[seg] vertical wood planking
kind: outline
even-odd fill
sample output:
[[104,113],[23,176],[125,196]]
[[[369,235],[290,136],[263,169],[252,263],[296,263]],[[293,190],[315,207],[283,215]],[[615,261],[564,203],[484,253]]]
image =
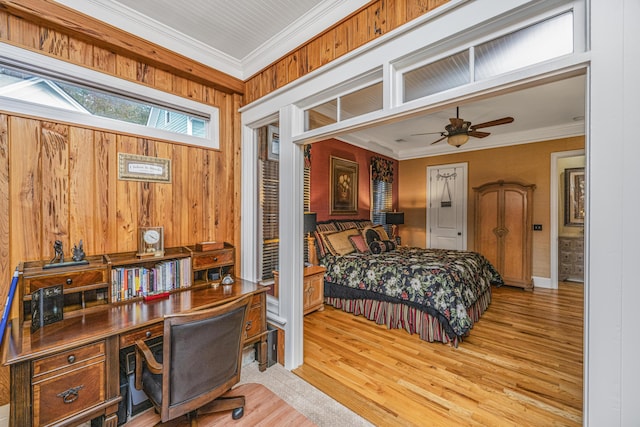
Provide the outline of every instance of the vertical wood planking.
[[93,180],[95,184],[93,221],[94,225],[94,253],[108,253],[117,251],[118,234],[116,225],[117,211],[116,199],[118,166],[117,153],[117,142],[115,134],[98,131],[94,131],[94,172]]
[[176,165],[175,170],[176,171],[173,191],[174,195],[173,201],[174,217],[175,222],[173,227],[178,241],[188,245],[190,241],[189,236],[189,221],[188,217],[189,205],[189,185],[188,187],[190,173],[189,172],[190,163],[189,152],[190,148],[185,146],[176,146],[174,152],[174,161]]
[[107,74],[116,75],[116,54],[108,50],[94,46],[93,49],[93,64],[94,68]]
[[[9,207],[10,194],[9,175],[9,162],[8,129],[8,116],[4,114],[0,114],[0,283],[5,284],[10,283],[14,266],[10,257]],[[9,403],[10,390],[9,369],[8,367],[0,367],[0,405],[4,405]],[[9,286],[0,286],[0,301],[6,301]],[[0,36],[2,32],[2,25],[3,17],[0,13]]]
[[7,13],[0,11],[0,40],[7,40],[8,38],[8,17]]
[[[152,216],[153,193],[153,189],[156,183],[140,181],[138,186],[139,192],[138,219],[138,226],[156,226],[155,220]],[[153,142],[143,138],[139,138],[138,141],[138,147],[137,152],[141,155],[152,157],[156,157],[156,148]]]
[[16,264],[21,261],[41,259],[43,254],[42,247],[42,214],[41,209],[42,205],[41,184],[42,179],[40,167],[41,154],[40,143],[40,123],[35,120],[13,117],[9,117],[9,158],[11,162],[9,179],[11,199],[10,210],[11,257],[12,263]]
[[70,245],[69,226],[70,221],[69,182],[69,126],[47,122],[41,122],[41,171],[42,223],[42,257],[46,258],[53,255],[53,245],[56,240],[62,241],[65,257],[69,254]]
[[173,191],[176,180],[176,167],[174,159],[174,145],[168,143],[160,142],[156,144],[157,148],[157,157],[171,160],[171,183],[166,184],[162,183],[155,184],[153,194],[154,203],[152,211],[152,217],[155,225],[164,227],[165,243],[166,247],[177,246],[183,243],[179,240],[179,233],[175,232],[174,228],[177,223],[174,219],[173,200]]
[[[241,196],[242,180],[238,177],[242,177],[242,161],[241,144],[234,143],[232,148],[234,156],[233,163],[233,177],[234,181],[233,190],[233,206],[236,210],[231,217],[234,223],[231,229],[227,228],[225,239],[236,242],[236,264],[238,271],[242,271],[240,262],[242,253],[240,219],[241,211]],[[230,122],[226,122],[228,127],[232,128],[232,132],[231,141],[235,141],[240,140],[241,132],[241,125],[240,120],[233,120]],[[237,113],[242,105],[243,101],[242,96],[237,95],[233,95],[228,102],[230,106],[231,116]]]
[[[11,272],[13,271],[10,258],[9,210],[10,191],[9,170],[9,150],[7,133],[8,121],[8,116],[4,114],[0,114],[0,283],[9,283],[11,279]],[[4,287],[0,287],[0,301],[5,302],[8,289],[4,289]]]
[[[118,179],[116,186],[116,201],[117,211],[116,216],[117,252],[133,251],[137,250],[137,229],[139,225],[138,220],[138,212],[140,201],[138,188],[139,182]],[[137,138],[129,136],[118,135],[117,140],[117,153],[124,153],[137,154]]]
[[69,37],[68,59],[73,63],[87,67],[92,68],[94,59],[93,54],[93,46],[81,40],[77,39],[73,37]]
[[70,127],[69,132],[69,223],[69,233],[70,241],[67,247],[70,251],[74,244],[78,244],[82,240],[85,253],[96,253],[97,235],[102,234],[97,231],[98,224],[96,220],[96,212],[99,211],[94,195],[96,191],[94,143],[94,134],[92,130],[75,127]]
[[35,50],[39,50],[39,26],[23,19],[9,14],[8,19],[8,39],[12,42],[23,46],[29,49]]
[[193,147],[188,150],[189,173],[187,177],[188,195],[187,213],[188,221],[188,234],[185,241],[190,243],[195,243],[202,230],[203,224],[203,217],[202,213],[203,201],[203,187],[201,178],[203,174],[203,161],[202,150],[198,148]]
[[57,31],[44,27],[40,28],[40,50],[53,56],[64,59],[69,59],[69,37]]

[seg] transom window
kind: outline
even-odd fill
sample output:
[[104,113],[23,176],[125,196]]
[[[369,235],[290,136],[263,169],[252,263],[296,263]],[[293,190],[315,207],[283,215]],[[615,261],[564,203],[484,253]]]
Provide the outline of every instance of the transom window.
[[82,67],[3,44],[0,48],[0,104],[5,111],[26,114],[93,127],[211,148],[219,148],[219,110],[215,107]]

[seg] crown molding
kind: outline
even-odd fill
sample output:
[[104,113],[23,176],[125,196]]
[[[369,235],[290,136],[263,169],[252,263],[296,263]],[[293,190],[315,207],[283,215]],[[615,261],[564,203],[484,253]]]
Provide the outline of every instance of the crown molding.
[[57,2],[82,13],[88,15],[170,50],[239,79],[245,80],[342,19],[367,4],[369,0],[324,0],[296,21],[259,46],[244,58],[236,58],[190,37],[117,2],[106,0],[57,0]]
[[242,59],[243,79],[247,79],[308,41],[367,4],[369,0],[324,0],[300,18],[265,42]]
[[218,70],[242,80],[242,68],[241,61],[188,36],[119,3],[107,0],[56,0],[57,2],[82,13],[93,17],[115,27],[194,60],[202,64]]

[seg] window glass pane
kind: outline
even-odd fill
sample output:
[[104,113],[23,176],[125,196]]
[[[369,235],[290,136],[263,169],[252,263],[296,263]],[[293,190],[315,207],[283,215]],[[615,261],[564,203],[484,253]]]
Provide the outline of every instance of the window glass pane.
[[305,110],[305,131],[316,129],[337,122],[337,100],[335,99],[307,110]]
[[469,52],[466,50],[462,52],[429,64],[408,72],[403,75],[404,90],[404,97],[403,101],[406,102],[437,93],[469,83]]
[[262,280],[273,279],[273,270],[278,270],[279,248],[279,162],[265,159],[259,161],[261,167],[260,196],[260,206],[262,213],[261,219],[262,243]]
[[571,11],[563,14],[475,47],[475,80],[479,80],[538,63],[573,52],[573,15]]
[[208,120],[188,113],[175,110],[119,95],[62,81],[42,77],[5,67],[0,67],[0,97],[7,97],[41,105],[58,108],[139,125],[202,138],[207,138],[207,130]]
[[383,97],[383,89],[382,82],[370,86],[351,93],[340,98],[340,117],[341,121],[350,118],[382,109]]
[[381,181],[372,181],[372,222],[375,224],[382,224],[390,236],[390,226],[386,224],[386,212],[391,211],[392,209],[392,183]]

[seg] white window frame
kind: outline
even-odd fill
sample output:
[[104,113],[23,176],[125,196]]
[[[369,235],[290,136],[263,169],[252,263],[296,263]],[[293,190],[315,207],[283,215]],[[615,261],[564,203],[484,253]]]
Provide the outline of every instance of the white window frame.
[[132,134],[153,139],[163,140],[214,149],[219,149],[220,134],[219,113],[218,108],[116,77],[0,42],[0,63],[36,74],[82,86],[97,88],[126,97],[200,117],[208,121],[207,136],[203,138],[126,122],[48,106],[17,99],[1,97],[0,110],[21,115],[35,116],[52,121],[70,123],[120,133]]

